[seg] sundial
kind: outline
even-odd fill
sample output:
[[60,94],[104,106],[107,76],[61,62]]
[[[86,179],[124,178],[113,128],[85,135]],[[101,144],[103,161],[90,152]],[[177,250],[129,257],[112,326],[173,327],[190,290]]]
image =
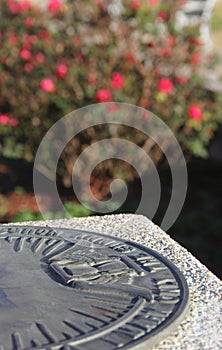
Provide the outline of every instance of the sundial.
[[0,226],[0,350],[23,350],[36,349],[59,350],[100,350],[129,349],[145,350],[157,343],[177,327],[185,315],[188,304],[188,289],[186,281],[182,274],[172,263],[156,252],[148,248],[129,241],[98,233],[78,230],[46,227],[16,226]]

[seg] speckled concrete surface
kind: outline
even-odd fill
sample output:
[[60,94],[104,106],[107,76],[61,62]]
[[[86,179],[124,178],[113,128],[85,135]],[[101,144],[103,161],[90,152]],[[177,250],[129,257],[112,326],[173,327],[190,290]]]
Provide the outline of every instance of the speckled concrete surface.
[[190,292],[190,307],[187,315],[177,329],[152,349],[159,350],[211,350],[222,349],[222,282],[184,248],[173,240],[157,226],[143,216],[130,214],[121,214],[99,217],[77,218],[66,220],[43,221],[20,223],[24,225],[47,226],[66,228],[74,228],[110,234],[121,238],[130,240],[149,247],[157,251],[174,263],[183,273],[187,281]]

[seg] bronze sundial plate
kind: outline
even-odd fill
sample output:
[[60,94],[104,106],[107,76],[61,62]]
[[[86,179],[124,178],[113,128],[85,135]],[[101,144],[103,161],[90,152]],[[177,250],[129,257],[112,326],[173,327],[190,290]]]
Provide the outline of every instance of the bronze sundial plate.
[[188,302],[188,289],[184,277],[176,267],[162,256],[148,248],[129,241],[125,241],[112,236],[77,230],[46,227],[0,226],[0,350],[40,349],[55,350],[85,350],[146,349],[162,339],[179,324],[184,316]]

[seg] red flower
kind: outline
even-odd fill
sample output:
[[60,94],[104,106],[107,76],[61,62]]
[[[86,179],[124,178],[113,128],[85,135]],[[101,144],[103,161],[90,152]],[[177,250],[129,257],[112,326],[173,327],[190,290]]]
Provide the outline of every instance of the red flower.
[[155,46],[154,42],[151,41],[147,43],[147,47],[150,48],[154,48]]
[[157,86],[159,91],[160,91],[168,95],[169,94],[170,94],[173,89],[173,83],[167,78],[162,78],[158,81],[158,85]]
[[67,74],[68,69],[66,65],[64,64],[59,64],[56,69],[55,73],[58,78],[64,78]]
[[40,64],[45,62],[45,55],[43,53],[39,52],[35,55],[35,59],[39,64],[40,62]]
[[27,63],[24,65],[24,69],[27,73],[31,73],[33,70],[33,65],[31,63]]
[[176,76],[175,79],[176,83],[179,84],[183,84],[187,83],[188,79],[188,78],[181,76]]
[[200,55],[198,53],[194,53],[191,57],[190,59],[190,63],[193,65],[198,65],[200,61]]
[[132,0],[130,4],[131,9],[135,10],[139,9],[139,8],[141,5],[141,1],[139,0]]
[[102,89],[98,91],[97,92],[95,96],[96,101],[99,102],[111,102],[112,100],[112,96],[110,90],[106,89]]
[[50,78],[46,78],[42,80],[40,84],[40,88],[44,91],[50,93],[54,93],[56,89],[55,90],[55,86],[53,82]]
[[122,89],[124,85],[124,78],[122,74],[118,72],[114,72],[112,75],[111,85],[113,89]]
[[17,35],[13,34],[11,34],[9,38],[9,42],[12,46],[13,45],[17,44],[18,40],[18,39]]
[[24,34],[22,37],[22,48],[25,49],[29,50],[33,47],[32,46],[31,36],[27,34]]
[[197,46],[201,46],[202,44],[202,43],[199,39],[191,37],[188,39],[188,42],[192,45]]
[[9,124],[10,119],[8,115],[4,114],[1,114],[0,117],[0,124],[5,125]]
[[131,63],[135,63],[135,60],[133,56],[129,54],[126,54],[124,57],[125,61]]
[[20,11],[20,4],[16,1],[12,0],[8,0],[7,4],[10,12],[13,14],[18,14]]
[[21,12],[28,11],[31,7],[31,3],[27,0],[22,0],[24,1],[20,1],[19,6],[20,4],[20,10]]
[[17,118],[11,118],[9,121],[10,126],[12,127],[16,127],[18,124],[19,123]]
[[157,14],[157,18],[163,20],[161,21],[165,21],[167,18],[167,13],[163,11],[161,11]]
[[23,0],[19,2],[17,1],[12,0],[8,0],[7,4],[11,13],[14,14],[16,14],[27,11],[31,8],[31,3],[27,0]]
[[26,49],[22,49],[20,52],[20,56],[23,60],[27,61],[31,59],[32,56],[30,51]]
[[40,30],[38,34],[39,38],[45,41],[49,40],[50,36],[48,32],[46,30],[42,29],[43,30]]
[[168,36],[167,40],[167,44],[170,46],[174,46],[176,41],[176,38],[173,36]]
[[24,22],[25,26],[28,28],[29,28],[33,27],[34,23],[34,21],[33,17],[30,17],[30,16],[26,18]]
[[198,105],[194,104],[193,104],[189,106],[188,111],[188,116],[192,119],[199,121],[202,119],[202,110]]
[[148,0],[149,5],[153,6],[157,6],[158,4],[158,0]]
[[57,13],[61,8],[62,3],[61,0],[50,0],[48,4],[48,8],[49,12],[53,13]]

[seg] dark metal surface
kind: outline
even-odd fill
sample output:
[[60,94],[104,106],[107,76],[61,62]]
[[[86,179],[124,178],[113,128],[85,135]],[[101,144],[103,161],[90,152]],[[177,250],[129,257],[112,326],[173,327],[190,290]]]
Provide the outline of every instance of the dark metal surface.
[[162,256],[148,248],[110,236],[77,230],[45,227],[0,226],[0,350],[45,349],[60,350],[64,349],[86,350],[145,349],[159,341],[178,325],[185,313],[188,302],[188,288],[184,278],[177,268]]

